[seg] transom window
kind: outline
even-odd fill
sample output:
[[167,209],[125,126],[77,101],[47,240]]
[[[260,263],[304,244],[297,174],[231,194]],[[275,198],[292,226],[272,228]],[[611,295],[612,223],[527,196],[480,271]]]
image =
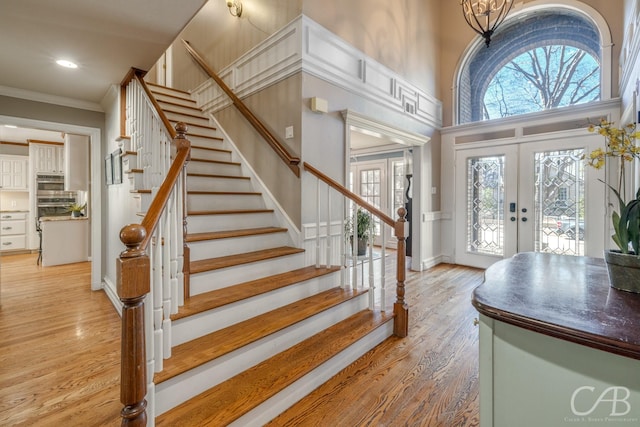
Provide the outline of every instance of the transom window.
[[515,18],[508,22],[495,35],[489,48],[480,43],[467,61],[460,76],[458,99],[458,123],[464,123],[494,119],[600,100],[600,87],[601,51],[599,34],[595,25],[581,14],[566,10],[545,10]]

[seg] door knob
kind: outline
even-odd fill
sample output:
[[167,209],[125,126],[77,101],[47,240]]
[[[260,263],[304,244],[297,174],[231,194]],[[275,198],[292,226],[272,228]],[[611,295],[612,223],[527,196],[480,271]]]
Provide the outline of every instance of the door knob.
[[516,221],[516,217],[512,217],[514,216],[510,217],[510,219],[512,222]]
[[525,217],[523,217],[522,220],[523,222],[527,222],[527,218]]

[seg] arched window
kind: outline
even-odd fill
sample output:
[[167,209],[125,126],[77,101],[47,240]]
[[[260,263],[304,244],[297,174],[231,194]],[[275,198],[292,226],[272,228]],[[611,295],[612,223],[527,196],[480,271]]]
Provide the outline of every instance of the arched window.
[[499,118],[599,100],[601,95],[601,71],[602,57],[600,36],[596,25],[580,13],[567,9],[553,9],[524,13],[504,23],[495,35],[489,48],[480,43],[469,56],[461,72],[458,88],[458,124]]

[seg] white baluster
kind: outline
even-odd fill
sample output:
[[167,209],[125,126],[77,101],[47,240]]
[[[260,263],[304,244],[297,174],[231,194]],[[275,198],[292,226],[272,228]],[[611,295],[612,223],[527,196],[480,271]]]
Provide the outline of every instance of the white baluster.
[[352,215],[351,219],[352,223],[351,232],[352,230],[351,245],[351,252],[352,284],[351,283],[352,289],[357,289],[357,267],[358,262],[357,247],[358,243],[357,230],[357,214],[358,206],[354,203],[352,203]]
[[332,249],[331,240],[331,187],[327,184],[327,208],[326,231],[326,255],[325,266],[327,269],[330,268],[331,262],[331,247]]
[[320,186],[320,181],[318,178],[316,189],[316,231],[315,229],[316,235],[316,248],[315,255],[316,263],[316,268],[320,268],[320,254],[321,250],[320,241]]
[[[369,231],[368,248],[368,252],[369,264],[368,268],[369,276],[369,306],[370,310],[373,310],[375,306],[375,284],[374,277],[373,254],[373,245],[375,237],[375,232],[374,227],[375,221],[372,219]],[[367,214],[372,215],[369,211]]]
[[385,304],[386,298],[386,238],[386,234],[384,231],[384,224],[381,231],[382,233],[381,262],[381,281],[380,298],[381,310],[385,312],[386,302]]

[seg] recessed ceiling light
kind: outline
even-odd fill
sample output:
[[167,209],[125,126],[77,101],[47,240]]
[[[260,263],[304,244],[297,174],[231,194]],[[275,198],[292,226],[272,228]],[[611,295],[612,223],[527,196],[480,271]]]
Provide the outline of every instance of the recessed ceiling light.
[[57,64],[63,67],[69,68],[73,69],[78,68],[78,65],[68,60],[65,60],[61,59],[56,61]]
[[5,124],[4,127],[9,128],[13,128],[11,129],[18,128],[16,127],[18,126],[14,125]]

